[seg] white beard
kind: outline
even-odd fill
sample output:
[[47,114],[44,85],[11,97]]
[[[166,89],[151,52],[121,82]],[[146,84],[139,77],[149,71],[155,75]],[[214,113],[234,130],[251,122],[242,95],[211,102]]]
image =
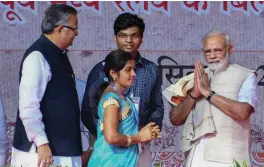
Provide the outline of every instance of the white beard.
[[218,70],[220,70],[227,67],[229,63],[229,57],[231,57],[227,54],[225,59],[221,60],[220,62],[216,62],[208,63],[208,67],[210,70],[210,71],[214,72]]

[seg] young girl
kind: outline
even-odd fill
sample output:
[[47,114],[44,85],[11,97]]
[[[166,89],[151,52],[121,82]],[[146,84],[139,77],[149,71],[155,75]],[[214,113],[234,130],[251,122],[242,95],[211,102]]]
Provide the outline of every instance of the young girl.
[[134,167],[137,165],[139,154],[139,148],[138,144],[142,142],[147,142],[160,137],[160,131],[159,126],[155,125],[155,123],[150,123],[144,127],[139,132],[139,121],[138,112],[133,102],[129,97],[125,95],[126,89],[130,87],[135,80],[136,76],[134,69],[135,69],[135,62],[130,54],[130,53],[118,50],[108,54],[105,60],[104,71],[106,75],[105,82],[101,87],[102,91],[101,97],[98,104],[98,111],[99,121],[97,127],[97,139],[94,145],[94,150],[87,167]]

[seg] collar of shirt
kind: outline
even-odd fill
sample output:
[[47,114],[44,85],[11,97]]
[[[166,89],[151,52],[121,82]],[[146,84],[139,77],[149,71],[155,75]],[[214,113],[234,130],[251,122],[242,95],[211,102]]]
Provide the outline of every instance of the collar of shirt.
[[138,52],[137,51],[136,64],[140,64],[140,65],[144,66],[144,62],[143,61],[140,53]]
[[67,55],[68,50],[66,48],[64,51],[62,50],[51,41],[43,34],[40,36],[40,40],[51,47],[53,51],[54,52],[58,54],[65,55]]

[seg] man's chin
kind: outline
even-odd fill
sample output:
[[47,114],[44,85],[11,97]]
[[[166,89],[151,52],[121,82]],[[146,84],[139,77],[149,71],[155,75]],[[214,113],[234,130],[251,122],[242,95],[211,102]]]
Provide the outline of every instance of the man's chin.
[[123,47],[122,49],[120,48],[122,50],[126,52],[133,52],[134,50],[134,48],[129,48]]
[[220,66],[220,64],[215,65],[217,64],[208,64],[208,67],[210,71],[215,72],[217,68],[218,69]]
[[73,39],[70,44],[70,46],[72,46],[74,42],[74,39]]
[[208,65],[209,70],[213,72],[215,72],[217,69],[218,71],[224,69],[228,66],[228,63],[222,63],[224,64],[212,65]]
[[208,67],[211,72],[215,72],[216,70],[216,68],[212,68]]

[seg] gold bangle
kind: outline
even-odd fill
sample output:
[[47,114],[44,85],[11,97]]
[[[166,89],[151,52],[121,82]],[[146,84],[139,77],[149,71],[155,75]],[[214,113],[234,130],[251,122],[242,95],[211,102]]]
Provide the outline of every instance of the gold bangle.
[[126,147],[130,146],[132,142],[132,136],[128,135],[125,136],[127,136],[127,140]]

